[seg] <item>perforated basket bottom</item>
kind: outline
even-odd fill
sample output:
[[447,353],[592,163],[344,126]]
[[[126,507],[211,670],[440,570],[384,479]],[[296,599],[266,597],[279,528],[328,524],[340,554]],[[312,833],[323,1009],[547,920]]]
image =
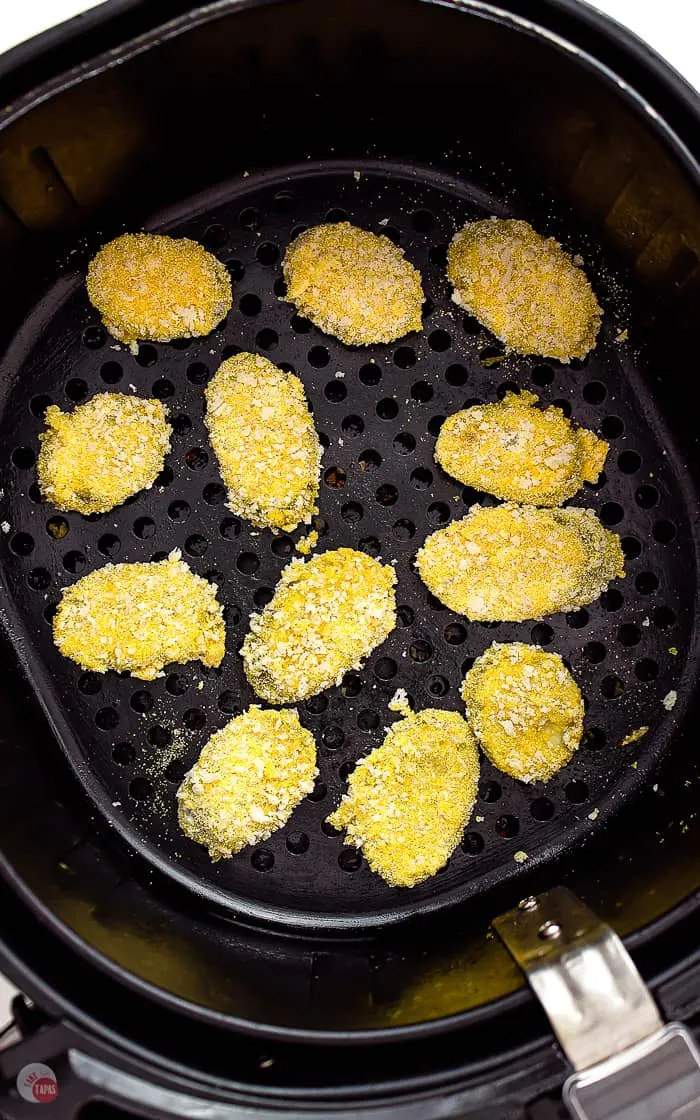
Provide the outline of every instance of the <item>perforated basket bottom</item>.
[[[695,567],[691,503],[663,426],[608,315],[600,344],[589,360],[569,366],[503,355],[495,340],[452,304],[444,274],[446,244],[465,219],[506,212],[501,203],[432,175],[397,166],[303,168],[241,181],[158,226],[202,241],[228,263],[234,283],[234,308],[224,323],[206,339],[141,347],[136,357],[105,335],[88,303],[80,275],[64,276],[30,317],[5,361],[0,441],[2,452],[2,567],[9,624],[37,694],[53,720],[62,749],[101,812],[142,856],[208,899],[239,914],[295,924],[347,927],[389,921],[473,895],[578,843],[644,780],[683,710],[686,688],[681,681],[692,637]],[[319,548],[353,546],[396,563],[400,624],[359,673],[349,673],[343,685],[300,705],[300,717],[317,739],[320,779],[287,826],[264,843],[216,865],[178,830],[175,797],[177,785],[210,734],[255,699],[244,677],[238,652],[250,612],[265,605],[302,529],[287,537],[255,531],[226,511],[225,495],[203,423],[203,387],[221,360],[240,349],[259,351],[302,377],[324,446]],[[574,500],[593,507],[623,537],[628,573],[588,609],[530,624],[471,625],[429,597],[411,562],[429,532],[464,514],[478,496],[447,477],[433,461],[434,440],[445,415],[470,403],[497,399],[510,385],[532,389],[611,441],[605,475]],[[494,640],[534,641],[565,656],[587,699],[586,736],[573,762],[547,785],[523,786],[482,762],[481,793],[463,842],[440,875],[410,891],[390,889],[324,824],[356,760],[379,743],[394,717],[386,707],[397,686],[405,687],[415,705],[461,709],[459,686],[466,668]],[[174,666],[152,685],[117,675],[84,674],[52,646],[50,620],[62,587],[107,561],[143,561],[162,557],[177,546],[196,571],[217,582],[226,607],[227,653],[220,670],[204,672],[199,664]],[[290,239],[305,226],[346,217],[398,241],[422,273],[428,298],[423,332],[389,346],[350,350],[315,329],[285,302],[279,259]],[[66,408],[106,389],[163,398],[174,422],[173,448],[158,485],[104,516],[63,515],[40,501],[34,465],[44,409],[51,400]],[[650,727],[644,739],[624,748],[620,741],[643,724]],[[680,699],[671,713],[662,702],[673,689]]]

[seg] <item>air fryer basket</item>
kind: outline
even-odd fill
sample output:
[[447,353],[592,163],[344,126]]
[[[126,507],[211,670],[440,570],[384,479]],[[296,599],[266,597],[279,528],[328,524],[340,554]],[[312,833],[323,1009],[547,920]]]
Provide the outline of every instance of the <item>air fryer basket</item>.
[[[252,175],[173,219],[148,224],[205,242],[226,261],[235,281],[235,307],[213,335],[190,344],[142,345],[135,356],[109,339],[88,305],[81,267],[59,282],[7,352],[8,386],[0,439],[11,450],[0,483],[5,495],[0,515],[11,526],[4,570],[13,624],[30,677],[86,790],[116,830],[144,857],[206,899],[242,914],[310,927],[376,925],[461,899],[522,873],[521,852],[534,864],[572,848],[645,781],[693,689],[696,500],[680,458],[620,336],[628,314],[592,252],[586,254],[609,313],[593,357],[564,367],[509,356],[451,302],[445,275],[445,245],[466,219],[504,212],[504,203],[466,184],[382,162],[357,166],[322,163]],[[255,701],[238,652],[251,613],[265,605],[305,526],[290,536],[260,531],[231,515],[203,421],[203,386],[222,360],[241,349],[262,351],[303,377],[324,450],[319,508],[320,549],[352,546],[396,564],[399,626],[357,673],[301,706],[302,719],[318,740],[320,775],[314,790],[283,830],[239,856],[216,864],[178,828],[175,789],[212,731]],[[519,387],[533,389],[611,440],[605,474],[576,504],[591,504],[623,537],[628,572],[588,608],[535,623],[470,625],[429,595],[414,569],[415,554],[429,533],[489,497],[457,485],[433,461],[435,439],[445,414]],[[536,641],[568,658],[585,694],[588,730],[581,752],[552,782],[525,786],[483,761],[479,806],[461,845],[441,874],[409,891],[389,888],[325,821],[357,759],[383,740],[394,689],[405,686],[414,706],[460,707],[459,688],[466,668],[494,639]],[[227,621],[228,653],[219,670],[203,673],[200,665],[175,666],[150,686],[126,676],[83,673],[52,646],[51,621],[60,589],[108,561],[162,559],[175,547],[219,589]],[[345,218],[395,237],[423,273],[427,296],[423,333],[391,345],[351,350],[322,334],[285,302],[280,258],[290,238],[308,225]],[[174,447],[153,490],[102,516],[65,515],[40,500],[34,468],[44,411],[50,401],[79,402],[108,387],[165,399],[174,421]],[[566,229],[564,239],[577,253],[587,248]],[[644,738],[625,747],[626,736],[646,726]]]
[[[208,1023],[207,1030],[360,1046],[356,1069],[330,1057],[321,1070],[276,1051],[271,1065],[241,1048],[239,1080],[336,1086],[388,1078],[406,1062],[414,1036],[424,1047],[412,1076],[453,1067],[457,1037],[469,1037],[475,1064],[532,1041],[514,967],[485,933],[487,918],[529,891],[564,880],[649,953],[650,977],[678,957],[697,877],[693,758],[686,745],[696,701],[697,471],[692,347],[700,238],[700,192],[693,159],[662,116],[647,111],[637,92],[552,33],[567,34],[604,56],[596,21],[572,19],[567,5],[525,4],[526,12],[401,0],[333,5],[302,0],[260,5],[228,2],[188,14],[81,69],[35,100],[13,94],[0,149],[0,233],[13,268],[3,270],[0,559],[11,668],[2,684],[7,730],[0,757],[0,846],[5,858],[9,962],[31,953],[32,939],[15,940],[26,910],[40,913],[65,951],[103,984],[119,984],[108,1013],[133,1045],[158,1007]],[[299,709],[319,744],[320,781],[284,830],[233,860],[214,865],[176,830],[174,789],[210,733],[253,700],[237,655],[250,612],[264,605],[299,536],[256,532],[230,514],[203,423],[203,387],[221,359],[240,349],[258,350],[302,376],[324,444],[319,549],[351,544],[397,564],[400,625],[361,671]],[[520,626],[468,624],[428,596],[411,563],[427,534],[485,498],[456,485],[433,463],[433,443],[444,415],[473,401],[498,399],[510,386],[532,389],[611,441],[605,475],[572,503],[589,505],[624,538],[627,575],[587,609]],[[483,763],[480,796],[466,837],[443,873],[410,892],[390,890],[324,823],[355,761],[382,740],[393,690],[403,685],[417,706],[456,707],[463,670],[493,641],[535,641],[565,656],[587,697],[586,739],[574,761],[550,784],[525,788]],[[148,560],[176,548],[218,587],[227,612],[227,653],[220,671],[176,666],[154,684],[79,672],[51,644],[50,619],[61,588],[109,560]],[[511,356],[451,302],[444,274],[445,244],[465,220],[494,213],[524,217],[582,255],[606,314],[601,339],[590,359],[569,366]],[[424,331],[390,346],[350,350],[317,331],[285,302],[279,259],[291,237],[304,226],[344,217],[398,240],[425,279]],[[235,307],[210,337],[186,343],[143,345],[134,356],[104,334],[80,281],[93,249],[122,229],[144,226],[200,239],[230,266]],[[68,407],[106,388],[162,397],[174,420],[173,450],[155,487],[101,518],[62,514],[39,500],[34,467],[43,412],[50,400]],[[683,131],[683,107],[649,70],[645,90]],[[84,984],[72,1015],[103,1019]],[[197,1045],[197,1071],[217,1066],[218,1045]],[[360,1049],[371,1038],[385,1042],[383,1063]],[[450,1031],[438,1058],[426,1039]],[[502,1028],[476,1037],[469,1030],[495,1020]],[[628,82],[640,74],[630,52]],[[547,37],[521,15],[546,23]],[[611,44],[608,66],[622,63]]]

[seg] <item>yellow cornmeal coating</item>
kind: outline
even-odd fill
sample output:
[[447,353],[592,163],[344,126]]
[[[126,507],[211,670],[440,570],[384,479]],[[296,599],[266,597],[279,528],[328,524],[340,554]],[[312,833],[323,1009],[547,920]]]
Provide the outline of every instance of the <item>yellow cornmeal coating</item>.
[[604,528],[593,510],[580,508],[546,509],[507,503],[490,509],[474,504],[466,517],[429,536],[415,561],[425,585],[443,604],[475,621],[521,621],[538,618],[551,613],[576,609],[595,600],[613,578],[624,576],[624,559],[618,535]]
[[346,830],[346,842],[362,849],[370,867],[392,886],[413,886],[435,874],[447,861],[462,837],[476,798],[479,773],[478,751],[473,735],[464,719],[457,712],[427,709],[408,715],[392,725],[382,745],[359,762],[349,779],[347,792],[328,820],[333,827]]
[[112,669],[145,680],[154,680],[167,664],[198,659],[207,667],[218,667],[225,653],[225,631],[222,606],[217,600],[215,587],[193,572],[175,550],[161,562],[110,564],[85,576],[64,590],[53,621],[54,641],[61,653],[87,670],[102,672]]
[[87,290],[90,301],[101,314],[105,327],[114,337],[127,344],[133,344],[140,340],[167,341],[187,337],[203,336],[211,332],[231,308],[232,296],[230,275],[224,264],[193,240],[146,233],[123,234],[104,245],[90,262],[87,275]]
[[246,676],[258,696],[271,703],[287,703],[305,699],[340,682],[347,670],[359,668],[364,660],[388,635],[397,623],[394,588],[396,578],[393,568],[351,548],[340,548],[314,557],[307,562],[296,558],[284,569],[272,599],[262,612],[251,616],[250,629],[241,650]]
[[230,857],[246,846],[260,842],[285,825],[295,808],[313,789],[316,775],[316,747],[313,735],[300,724],[297,712],[293,710],[264,710],[254,705],[211,736],[195,764],[183,780],[177,792],[179,825],[192,841],[206,846],[213,861]]
[[338,338],[348,345],[366,345],[393,341],[412,331],[421,331],[423,294],[420,274],[405,258],[404,253],[389,238],[366,231],[346,222],[319,225],[303,232],[288,246],[283,263],[284,276],[287,286],[287,299],[323,331]]
[[170,447],[170,429],[165,408],[159,400],[146,400],[118,393],[103,393],[76,407],[72,413],[65,413],[53,404],[45,412],[46,430],[39,435],[41,445],[37,463],[38,480],[43,497],[61,510],[87,514],[107,512],[141,490],[151,487],[162,468],[164,458]]
[[309,522],[317,509],[321,447],[301,381],[295,375],[284,372],[266,358],[252,353],[241,353],[223,362],[206,388],[206,422],[222,476],[228,489],[230,509],[256,526],[291,531],[302,521]]
[[581,742],[583,731],[584,705],[580,690],[559,655],[523,643],[515,642],[506,644],[494,643],[475,662],[462,684],[461,694],[466,706],[467,719],[482,749],[494,766],[521,782],[547,781],[570,760]]
[[543,410],[535,407],[538,397],[526,391],[518,393],[507,392],[502,402],[473,406],[449,416],[442,425],[435,447],[435,458],[447,473],[464,484],[506,500],[541,506],[558,506],[576,493],[585,481],[596,482],[608,452],[608,444],[590,431],[575,427],[559,408],[551,406]]
[[479,320],[513,351],[566,361],[585,356],[595,345],[602,313],[587,277],[555,240],[538,234],[526,221],[494,218],[466,224],[454,237],[448,249],[447,275],[454,286],[453,300]]

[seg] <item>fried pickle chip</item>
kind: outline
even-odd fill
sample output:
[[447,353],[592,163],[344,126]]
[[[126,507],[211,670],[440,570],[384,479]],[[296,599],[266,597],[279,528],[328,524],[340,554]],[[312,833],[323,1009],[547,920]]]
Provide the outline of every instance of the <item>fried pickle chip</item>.
[[256,526],[291,531],[302,521],[309,522],[317,509],[321,447],[301,381],[295,375],[284,372],[263,356],[250,353],[240,353],[222,363],[205,391],[207,405],[206,420],[211,440],[229,496],[228,508]]
[[490,508],[474,505],[466,517],[430,535],[416,557],[417,568],[428,589],[447,607],[476,621],[524,621],[557,612],[574,610],[597,599],[613,578],[624,576],[624,559],[619,537],[603,527],[593,510],[580,508],[546,509],[508,504]]
[[573,425],[559,408],[551,406],[543,410],[535,407],[538,397],[534,394],[525,391],[518,393],[507,392],[502,402],[471,406],[448,417],[442,425],[435,447],[435,458],[447,473],[466,485],[509,501],[541,506],[558,506],[576,493],[586,481],[597,481],[608,451],[608,444],[592,432]]
[[296,806],[313,790],[316,774],[316,747],[313,735],[300,724],[297,712],[293,710],[264,710],[254,705],[211,736],[177,791],[179,825],[189,838],[207,848],[213,861],[228,858],[245,847],[260,842],[285,825]]
[[466,224],[454,237],[448,249],[447,276],[454,286],[453,300],[481,322],[511,350],[567,362],[585,356],[595,345],[602,313],[587,277],[555,240],[538,234],[526,221],[493,218]]
[[396,624],[394,585],[396,580],[393,568],[351,548],[342,548],[314,556],[308,563],[296,558],[284,570],[272,599],[261,613],[251,615],[250,628],[241,650],[246,676],[258,696],[271,703],[288,703],[304,699],[340,682],[347,670],[359,668],[364,660],[388,635]]
[[580,689],[558,654],[544,651],[538,647],[516,642],[504,644],[495,643],[474,662],[462,685],[461,694],[466,706],[467,719],[481,747],[494,766],[521,782],[547,781],[570,760],[581,742],[583,731],[584,704]]
[[72,413],[64,413],[55,405],[48,406],[45,415],[46,430],[40,434],[41,447],[37,462],[38,481],[43,497],[61,510],[90,514],[107,512],[141,490],[151,487],[163,467],[164,458],[170,447],[170,428],[162,402],[116,393],[102,393],[75,408]]
[[147,233],[127,234],[120,236],[104,245],[90,262],[87,275],[87,290],[90,301],[101,314],[106,329],[117,339],[133,346],[140,340],[167,341],[181,338],[208,335],[231,308],[232,296],[230,275],[224,264],[194,240]]
[[154,680],[168,663],[199,659],[208,668],[221,664],[225,650],[225,631],[222,607],[216,597],[216,588],[191,570],[176,550],[161,562],[110,564],[85,576],[64,590],[53,621],[54,641],[61,653],[87,670],[102,672],[112,669],[145,680]]
[[403,252],[389,238],[366,231],[345,222],[315,226],[301,233],[288,247],[282,264],[287,285],[287,299],[325,333],[335,336],[348,345],[367,345],[395,340],[422,327],[422,305],[424,297],[419,273],[406,259]]
[[471,731],[462,716],[452,711],[427,709],[407,716],[391,726],[382,745],[359,762],[349,779],[347,792],[328,820],[333,827],[346,830],[346,843],[362,849],[370,867],[392,886],[410,887],[432,876],[444,866],[460,840],[476,799],[479,771],[478,751]]

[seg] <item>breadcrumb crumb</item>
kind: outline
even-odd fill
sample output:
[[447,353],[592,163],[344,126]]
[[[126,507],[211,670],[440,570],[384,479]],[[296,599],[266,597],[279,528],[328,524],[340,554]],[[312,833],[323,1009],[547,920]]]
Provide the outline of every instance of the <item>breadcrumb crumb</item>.
[[466,224],[454,237],[449,247],[447,274],[455,288],[453,299],[488,328],[511,350],[524,354],[532,354],[567,362],[575,358],[583,358],[595,345],[602,313],[586,275],[554,239],[541,236],[526,221],[492,218]]
[[133,344],[140,340],[167,341],[180,338],[207,335],[225,317],[232,305],[231,281],[227,268],[216,257],[193,240],[146,233],[126,233],[105,244],[90,262],[87,275],[87,291],[91,302],[99,312],[109,333],[124,343]]
[[671,690],[663,697],[662,704],[667,711],[671,711],[676,705],[678,694],[676,690]]
[[630,732],[620,741],[619,746],[624,747],[630,745],[639,740],[647,734],[649,730],[649,726],[645,725]]
[[308,523],[317,511],[321,447],[300,378],[281,370],[265,357],[250,353],[240,353],[222,363],[205,390],[207,428],[229,496],[228,505],[233,512],[261,528],[290,531],[303,521]]
[[307,562],[296,558],[284,570],[272,599],[261,613],[251,615],[250,628],[241,650],[246,676],[258,696],[271,703],[286,703],[304,699],[342,681],[345,672],[360,667],[363,661],[388,635],[397,623],[394,587],[396,578],[393,568],[353,549],[342,548],[317,555]]
[[63,591],[53,622],[54,641],[61,653],[79,664],[84,669],[102,673],[112,669],[145,680],[154,680],[167,664],[198,659],[207,667],[216,667],[221,663],[225,650],[225,631],[222,606],[217,600],[214,586],[193,572],[175,550],[161,562],[110,564],[85,576]]
[[316,530],[312,530],[297,541],[295,547],[296,551],[303,555],[309,555],[318,542],[319,536],[318,532]]
[[416,566],[426,586],[445,606],[476,621],[522,621],[561,611],[574,610],[595,600],[613,578],[624,576],[624,559],[619,537],[603,527],[593,510],[580,508],[544,509],[507,503],[489,509],[474,504],[466,517],[430,535],[417,555]]
[[283,263],[284,278],[287,284],[287,299],[322,330],[349,345],[365,345],[396,340],[411,331],[422,329],[422,304],[424,298],[420,274],[405,258],[404,253],[389,238],[366,231],[346,222],[319,225],[303,232],[288,246]]
[[315,742],[312,733],[301,726],[295,710],[264,710],[254,705],[211,736],[195,764],[186,775],[177,792],[179,825],[192,841],[206,846],[213,861],[230,857],[246,846],[260,842],[285,825],[297,805],[312,791],[317,774]]
[[397,688],[388,705],[389,710],[397,712],[404,716],[409,716],[412,711],[407,693],[404,688]]
[[473,406],[448,417],[442,426],[435,446],[435,458],[447,473],[464,484],[506,500],[540,506],[558,506],[576,493],[585,481],[596,482],[608,452],[608,444],[590,431],[575,427],[559,408],[551,406],[543,410],[535,407],[538,396],[523,390],[519,393],[508,392],[501,402]]
[[41,445],[37,463],[37,474],[42,496],[63,511],[76,511],[84,515],[107,512],[141,490],[151,487],[163,467],[164,458],[170,448],[170,429],[165,408],[160,401],[135,398],[119,393],[101,393],[75,408],[72,413],[64,413],[55,405],[48,406],[45,413],[46,430],[39,434]]
[[410,887],[434,875],[447,861],[459,842],[471,814],[476,797],[479,774],[478,750],[466,721],[456,712],[426,708],[392,724],[382,745],[359,762],[349,779],[347,792],[328,820],[333,827],[346,830],[346,843],[362,849],[370,867],[392,886]]

